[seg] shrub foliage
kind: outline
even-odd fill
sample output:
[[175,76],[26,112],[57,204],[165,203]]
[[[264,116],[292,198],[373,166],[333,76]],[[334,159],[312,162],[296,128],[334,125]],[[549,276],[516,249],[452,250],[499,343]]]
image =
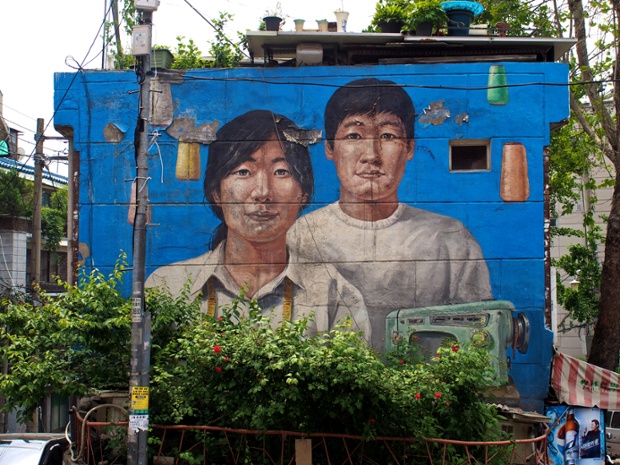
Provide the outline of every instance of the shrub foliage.
[[[344,320],[336,331],[307,337],[308,318],[276,325],[263,315],[256,302],[242,295],[216,319],[200,313],[198,301],[190,301],[188,287],[177,297],[162,288],[147,289],[146,304],[152,315],[151,386],[151,423],[222,426],[243,429],[353,434],[369,439],[379,436],[479,440],[500,439],[497,414],[482,400],[495,379],[487,350],[447,342],[428,362],[419,347],[405,339],[397,340],[395,351],[381,355],[368,346],[361,333],[350,330],[350,321]],[[79,395],[95,389],[128,388],[131,323],[131,302],[120,294],[120,284],[125,268],[123,256],[107,279],[97,271],[82,275],[79,286],[65,285],[65,294],[55,298],[43,295],[38,303],[8,295],[3,299],[0,320],[2,331],[1,355],[9,362],[9,371],[0,375],[0,390],[6,400],[4,411],[21,408],[24,420],[30,416],[46,394]]]

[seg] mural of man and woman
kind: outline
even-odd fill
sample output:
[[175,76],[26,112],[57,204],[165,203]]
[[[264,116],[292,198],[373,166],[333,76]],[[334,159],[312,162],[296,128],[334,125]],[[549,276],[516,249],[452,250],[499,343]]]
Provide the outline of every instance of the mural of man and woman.
[[333,162],[340,184],[340,198],[333,203],[306,214],[300,213],[313,202],[314,176],[308,147],[293,137],[301,131],[291,119],[267,110],[254,110],[238,116],[221,127],[209,147],[204,182],[204,194],[213,212],[221,222],[214,234],[210,249],[202,255],[159,268],[147,280],[146,286],[166,285],[174,294],[190,281],[192,295],[203,298],[203,310],[212,314],[237,297],[242,289],[247,297],[255,299],[276,325],[286,318],[295,319],[314,311],[311,333],[330,330],[347,315],[352,316],[352,330],[362,330],[377,351],[385,348],[385,316],[397,309],[479,301],[492,298],[488,269],[479,245],[467,228],[457,220],[399,202],[398,190],[408,162],[413,159],[415,111],[412,100],[404,89],[391,81],[360,79],[340,87],[328,101],[325,112],[325,156]]

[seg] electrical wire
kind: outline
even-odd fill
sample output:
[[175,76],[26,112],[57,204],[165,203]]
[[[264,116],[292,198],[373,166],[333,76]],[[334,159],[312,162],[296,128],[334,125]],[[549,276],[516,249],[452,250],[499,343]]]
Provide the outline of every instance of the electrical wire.
[[[224,38],[228,43],[234,47],[237,45],[234,43],[226,36],[221,28],[216,26],[213,22],[208,19],[193,6],[188,0],[184,0],[186,4],[190,6],[200,17],[204,20],[217,32],[221,33]],[[250,57],[245,51],[241,50],[241,51],[247,58],[251,58]]]
[[[102,30],[106,23],[106,19],[110,12],[112,5],[110,5],[104,18],[100,25],[90,46],[84,58],[78,68],[79,72],[75,73],[69,85],[54,110],[51,118],[48,121],[39,137],[44,137],[45,133],[68,94],[76,80],[78,75],[80,75],[83,70],[83,65],[91,52]],[[28,157],[24,164],[16,169],[13,178],[6,183],[0,191],[0,195],[14,182],[16,178],[20,176],[27,163],[34,158],[37,143],[35,147]],[[37,136],[35,133],[35,140]]]
[[[31,116],[27,115],[12,107],[3,103],[3,107],[6,108],[7,108],[21,115],[34,121],[36,121],[36,118],[32,118]],[[6,119],[5,117],[4,119]]]
[[[531,82],[493,86],[447,86],[424,84],[382,84],[374,85],[374,87],[394,87],[395,85],[403,88],[466,91],[485,91],[490,89],[505,88],[518,88],[535,86],[548,87],[570,87],[584,85],[612,83],[620,83],[620,79],[603,79],[605,80],[582,81],[566,83],[542,82]],[[193,75],[184,75],[184,79],[188,80],[220,82],[243,82],[276,85],[300,85],[312,87],[317,87],[340,88],[342,84],[314,81],[307,81],[308,77],[304,77],[303,81],[285,80],[269,80],[257,78],[205,77]],[[412,74],[405,74],[401,75],[411,78]],[[392,74],[389,76],[400,76],[397,74]],[[337,76],[330,76],[331,79]],[[358,86],[361,88],[366,86]]]
[[4,121],[10,123],[12,128],[18,127],[22,129],[27,132],[30,132],[34,134],[34,130],[33,132],[32,129],[26,127],[8,118],[4,117],[3,116]]
[[147,152],[150,151],[151,147],[155,146],[157,150],[158,158],[160,162],[161,169],[160,182],[162,185],[164,182],[164,167],[163,160],[160,147],[157,141],[158,137],[160,137],[160,133],[156,130],[152,132],[152,138],[149,144],[149,146]]

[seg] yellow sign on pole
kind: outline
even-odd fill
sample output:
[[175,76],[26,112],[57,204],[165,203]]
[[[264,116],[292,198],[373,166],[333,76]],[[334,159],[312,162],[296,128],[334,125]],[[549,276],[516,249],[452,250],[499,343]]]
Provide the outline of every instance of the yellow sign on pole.
[[143,414],[148,414],[149,398],[149,387],[139,386],[134,386],[131,391],[131,406],[134,414],[138,415]]

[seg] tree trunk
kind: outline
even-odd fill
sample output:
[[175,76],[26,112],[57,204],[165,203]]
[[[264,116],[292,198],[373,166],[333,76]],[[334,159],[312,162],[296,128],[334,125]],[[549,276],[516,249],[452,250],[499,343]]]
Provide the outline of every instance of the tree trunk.
[[598,321],[595,328],[591,351],[588,362],[609,370],[614,370],[619,366],[620,343],[620,217],[620,174],[617,169],[610,213],[608,222],[605,249],[605,257],[602,270]]
[[[606,108],[603,95],[595,84],[592,70],[589,60],[585,15],[582,0],[569,0],[568,4],[573,17],[577,41],[576,50],[581,77],[584,82],[583,87],[591,106],[591,111],[595,112],[605,135],[601,148],[615,167],[615,183],[607,228],[605,248],[605,257],[602,271],[598,320],[595,328],[591,352],[587,362],[614,371],[619,365],[620,342],[620,273],[620,158],[618,136],[620,132],[620,119],[614,120],[610,111]],[[620,107],[620,87],[615,80],[613,96],[616,110]],[[616,14],[612,15],[616,28],[620,9],[619,0],[613,0],[613,7]],[[613,71],[614,78],[618,79],[618,70],[616,66]]]

